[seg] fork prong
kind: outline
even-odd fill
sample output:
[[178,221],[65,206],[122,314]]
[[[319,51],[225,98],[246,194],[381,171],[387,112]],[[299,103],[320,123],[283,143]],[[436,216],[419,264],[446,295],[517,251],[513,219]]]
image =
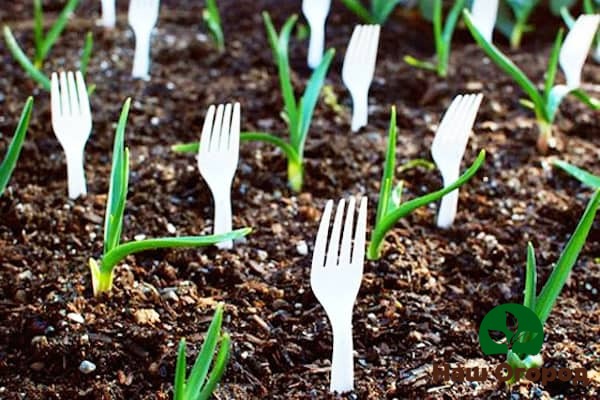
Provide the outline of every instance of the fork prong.
[[79,111],[82,116],[91,116],[91,110],[86,85],[82,73],[78,70],[75,75],[76,79],[79,104],[80,109]]
[[78,98],[78,93],[73,72],[68,70],[67,76],[68,88],[69,99],[71,110],[71,116],[80,115],[80,106]]
[[320,224],[318,230],[315,241],[312,262],[312,269],[322,268],[324,267],[325,255],[327,243],[329,227],[333,205],[333,200],[328,200],[321,218]]
[[327,256],[325,266],[328,267],[333,267],[338,265],[338,261],[340,241],[340,237],[342,225],[342,220],[344,213],[345,204],[345,200],[341,199],[338,204],[333,224],[331,235],[329,241]]
[[358,40],[355,53],[354,52],[355,62],[360,63],[365,55],[364,53],[369,41],[369,29],[368,25],[362,25],[360,34]]
[[351,265],[358,267],[362,267],[364,263],[365,248],[366,240],[367,212],[367,206],[368,200],[366,196],[361,199],[356,225],[354,242]]
[[436,139],[441,142],[445,142],[446,141],[452,126],[456,113],[456,111],[462,101],[462,95],[457,95],[453,100],[447,110],[443,116],[441,121],[436,132]]
[[228,146],[230,135],[230,131],[232,108],[232,104],[228,103],[225,107],[224,112],[221,130],[219,142],[218,146],[218,150],[222,152],[228,150]]
[[346,55],[345,59],[349,62],[353,62],[355,58],[355,54],[357,53],[357,49],[358,41],[360,37],[361,27],[361,25],[357,25],[354,29],[346,51]]
[[339,259],[339,264],[343,265],[350,264],[351,249],[352,245],[353,231],[353,225],[355,209],[355,205],[356,201],[354,196],[351,196],[349,199],[347,208],[342,237]]
[[475,120],[482,98],[481,94],[472,94],[469,95],[467,108],[465,112],[464,119],[464,124],[460,133],[459,140],[461,140],[461,145],[465,146],[469,136],[472,130]]
[[224,104],[220,104],[217,106],[214,124],[212,128],[210,143],[209,147],[209,151],[219,151],[219,142],[221,134],[221,129],[223,118]]
[[234,104],[233,113],[231,127],[231,133],[229,137],[229,151],[233,154],[238,154],[239,152],[240,135],[241,115],[241,109],[240,104],[241,103],[237,102]]
[[63,70],[60,75],[60,86],[59,93],[60,91],[61,109],[61,116],[71,116],[71,111],[69,101],[69,94],[66,74]]
[[215,106],[211,105],[209,108],[205,117],[202,131],[200,141],[200,146],[199,153],[207,153],[210,149],[210,142],[211,134],[215,112]]
[[369,50],[367,53],[368,59],[371,63],[370,68],[374,70],[376,63],[378,49],[380,33],[380,25],[372,25],[371,40],[369,46]]
[[61,99],[60,95],[58,75],[56,72],[53,72],[51,76],[51,109],[52,119],[55,120],[62,115]]

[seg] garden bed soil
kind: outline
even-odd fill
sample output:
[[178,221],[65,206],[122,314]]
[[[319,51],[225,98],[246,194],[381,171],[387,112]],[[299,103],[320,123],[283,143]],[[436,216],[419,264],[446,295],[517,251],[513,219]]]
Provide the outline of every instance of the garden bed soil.
[[[130,79],[134,40],[122,9],[116,31],[105,31],[94,23],[98,17],[97,2],[83,4],[50,55],[45,70],[73,69],[87,29],[94,32],[95,46],[87,82],[97,84],[91,100],[95,127],[85,150],[89,195],[68,201],[64,155],[51,130],[49,96],[28,79],[0,43],[1,149],[5,149],[27,96],[34,93],[35,106],[27,139],[11,183],[0,204],[0,399],[168,399],[171,395],[177,342],[187,337],[189,363],[196,355],[217,302],[225,302],[224,329],[232,335],[232,356],[215,399],[328,399],[331,327],[309,284],[312,245],[325,201],[360,193],[369,195],[372,226],[385,150],[390,106],[398,106],[398,165],[416,158],[428,158],[434,130],[454,94],[481,90],[485,96],[464,160],[468,166],[482,147],[487,151],[486,164],[461,191],[458,219],[449,231],[435,228],[435,206],[426,207],[401,220],[387,238],[382,260],[365,263],[365,274],[354,311],[355,391],[345,396],[352,399],[448,398],[598,398],[600,394],[600,314],[598,303],[600,284],[600,223],[596,220],[579,260],[546,325],[543,356],[547,366],[589,369],[589,386],[556,382],[544,386],[526,381],[509,389],[499,382],[434,384],[430,375],[434,361],[460,365],[496,366],[504,357],[484,357],[477,340],[479,322],[497,304],[522,301],[527,240],[536,246],[540,289],[582,213],[591,191],[550,166],[550,160],[556,156],[600,174],[600,122],[597,114],[571,98],[566,100],[555,123],[561,149],[543,157],[535,151],[536,131],[533,115],[519,105],[520,89],[479,51],[466,30],[457,31],[452,50],[450,75],[445,80],[402,63],[405,53],[425,58],[432,54],[431,27],[413,14],[397,11],[382,31],[377,67],[370,95],[370,124],[359,133],[349,132],[351,100],[340,79],[344,51],[356,18],[335,1],[328,21],[327,44],[338,50],[327,81],[338,98],[342,111],[319,101],[306,146],[306,178],[303,193],[293,194],[286,186],[286,162],[281,152],[265,144],[244,143],[233,188],[234,227],[252,226],[254,232],[228,252],[214,249],[150,251],[127,258],[116,270],[114,290],[99,298],[93,298],[87,259],[101,254],[103,221],[115,123],[126,96],[134,98],[125,140],[131,152],[130,185],[122,239],[210,233],[213,208],[210,192],[198,173],[194,156],[170,152],[172,144],[197,140],[208,104],[241,101],[244,129],[285,133],[278,78],[259,12],[269,10],[277,26],[299,9],[299,2],[221,0],[220,4],[228,51],[218,55],[201,27],[201,2],[164,1],[152,51],[151,82]],[[522,49],[510,52],[502,38],[499,44],[528,75],[541,83],[558,20],[542,11],[534,20],[537,30],[525,36]],[[32,17],[29,4],[13,3],[4,5],[0,18],[12,27],[17,40],[30,52]],[[405,198],[412,198],[440,187],[439,173],[416,168],[397,176],[405,181]],[[295,86],[301,90],[310,72],[305,65],[306,43],[295,38],[290,50]],[[583,75],[594,96],[599,97],[600,67],[589,61]],[[84,359],[96,364],[96,370],[85,376],[78,368]],[[58,12],[61,1],[44,2],[49,13]]]

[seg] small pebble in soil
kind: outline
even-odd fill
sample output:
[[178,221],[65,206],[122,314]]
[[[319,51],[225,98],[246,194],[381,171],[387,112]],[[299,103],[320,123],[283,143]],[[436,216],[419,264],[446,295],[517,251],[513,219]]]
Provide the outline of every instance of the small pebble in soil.
[[257,256],[259,260],[264,261],[268,258],[268,253],[266,251],[262,250],[257,250]]
[[308,248],[307,244],[304,240],[300,240],[302,241],[297,242],[296,246],[296,250],[299,255],[304,256],[308,255]]
[[176,233],[176,229],[174,225],[170,223],[168,223],[167,226],[167,230],[170,234],[174,234]]
[[95,371],[96,369],[96,365],[90,361],[86,360],[84,360],[80,363],[79,367],[79,371],[83,373],[84,374],[89,374]]
[[35,362],[30,365],[30,367],[31,369],[38,372],[43,370],[45,368],[45,364],[42,362]]
[[160,119],[158,117],[154,116],[155,117],[152,117],[150,121],[153,126],[158,126],[160,122]]
[[72,312],[67,314],[67,318],[75,322],[80,324],[84,324],[85,322],[85,320],[81,314]]

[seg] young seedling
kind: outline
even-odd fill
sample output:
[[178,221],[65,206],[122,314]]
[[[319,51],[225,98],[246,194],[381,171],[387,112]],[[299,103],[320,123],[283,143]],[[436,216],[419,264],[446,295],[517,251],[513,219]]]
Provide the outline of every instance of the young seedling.
[[[21,66],[30,77],[46,90],[50,91],[51,86],[50,79],[43,73],[42,68],[45,60],[64,29],[70,16],[78,4],[79,0],[69,0],[46,35],[43,29],[44,17],[42,7],[42,0],[34,0],[34,35],[35,52],[33,62],[32,62],[18,44],[11,30],[8,26],[4,26],[3,32],[5,41],[8,48],[13,57]],[[80,60],[79,70],[85,75],[87,70],[93,46],[93,38],[91,32],[87,32]]]
[[151,37],[158,18],[160,5],[160,0],[131,0],[129,4],[128,17],[129,24],[134,32],[135,36],[135,49],[132,73],[132,77],[145,80],[149,80]]
[[302,9],[304,15],[310,27],[310,34],[308,54],[308,66],[313,69],[319,66],[323,57],[325,38],[325,23],[330,10],[331,0],[303,0]]
[[101,0],[101,4],[102,24],[105,28],[114,28],[116,24],[116,9],[115,0]]
[[[298,192],[302,189],[303,177],[304,147],[315,107],[328,70],[335,53],[335,49],[329,49],[325,54],[320,64],[313,72],[308,82],[303,96],[297,101],[295,96],[291,79],[291,73],[288,55],[288,44],[292,30],[297,20],[297,15],[289,17],[278,36],[268,13],[264,12],[263,16],[267,30],[269,42],[276,58],[285,110],[285,119],[288,125],[290,140],[288,142],[281,138],[272,134],[260,132],[241,132],[240,141],[262,141],[279,147],[286,155],[288,162],[288,181],[292,190]],[[199,153],[199,142],[172,146],[173,151],[189,153]]]
[[403,0],[370,0],[370,7],[368,8],[364,6],[361,0],[342,0],[345,6],[354,13],[366,23],[384,25],[387,20],[396,6],[400,4]]
[[[600,190],[596,190],[589,202],[573,234],[566,245],[540,293],[536,295],[537,278],[534,246],[528,242],[524,295],[524,305],[535,313],[543,325],[546,321],[572,270],[585,243],[595,218],[600,202]],[[513,369],[518,368],[539,368],[544,363],[540,354],[532,355],[519,354],[509,350],[507,356],[507,361]],[[523,343],[533,339],[532,335],[524,334],[519,341]]]
[[[229,359],[230,345],[231,340],[228,333],[221,334],[221,328],[223,316],[223,304],[218,304],[214,315],[199,353],[186,381],[186,343],[185,338],[182,338],[179,344],[173,391],[174,393],[173,400],[208,400],[219,382],[226,368]],[[211,365],[212,362],[212,372],[208,375]],[[215,351],[217,350],[216,358],[214,358]]]
[[496,23],[498,8],[498,0],[473,0],[473,2],[471,10],[474,23],[487,41],[492,42],[493,31]]
[[206,6],[202,13],[202,17],[205,23],[218,50],[222,53],[225,49],[225,45],[224,36],[221,23],[220,13],[215,0],[206,0]]
[[445,25],[442,28],[442,0],[434,0],[433,17],[433,30],[435,42],[436,56],[435,63],[419,60],[409,55],[404,57],[405,62],[414,67],[434,71],[441,77],[446,77],[448,72],[448,68],[451,45],[452,38],[460,12],[464,8],[465,0],[455,0],[453,5],[446,19]]
[[16,165],[25,138],[28,127],[33,105],[33,98],[29,97],[22,112],[16,129],[13,138],[8,146],[6,153],[2,162],[0,165],[0,198],[3,194]]
[[[596,3],[594,6],[594,0],[583,0],[583,10],[585,14],[591,15],[600,13],[600,1],[596,1]],[[575,23],[575,19],[571,15],[567,7],[563,7],[560,9],[560,13],[566,25],[571,29]],[[595,36],[593,44],[593,49],[592,56],[594,60],[598,63],[600,63],[600,31]]]
[[540,1],[538,0],[506,0],[500,2],[498,10],[497,21],[497,27],[500,32],[509,39],[510,43],[512,49],[519,49],[523,34],[534,29],[528,23],[529,18],[533,11]]
[[[444,185],[448,186],[458,179],[460,166],[473,125],[483,96],[479,95],[459,95],[451,103],[438,128],[433,141],[431,149],[432,156],[443,178]],[[437,219],[437,227],[442,228],[449,228],[453,223],[456,215],[459,195],[459,188],[442,197]]]
[[67,73],[63,71],[60,75],[60,84],[58,73],[52,73],[51,88],[51,107],[52,125],[54,132],[64,151],[67,164],[68,194],[70,199],[75,199],[87,193],[84,164],[84,149],[92,128],[92,118],[88,94],[82,73],[78,71],[74,75],[71,71]]
[[165,248],[197,247],[212,245],[224,241],[237,239],[250,233],[251,229],[247,228],[236,230],[225,234],[205,236],[190,236],[166,238],[148,239],[125,243],[120,243],[124,212],[128,186],[129,160],[129,151],[124,145],[124,138],[126,125],[131,99],[127,99],[124,105],[117,126],[113,151],[113,156],[104,228],[104,248],[102,257],[98,260],[91,258],[89,260],[94,296],[105,292],[109,292],[112,288],[114,269],[117,264],[126,257],[131,254],[146,250]]
[[354,30],[348,46],[343,66],[342,75],[343,81],[350,92],[353,100],[352,131],[356,132],[362,127],[367,125],[368,121],[368,94],[370,86],[374,76],[380,31],[380,25],[357,25]]
[[395,107],[392,107],[389,130],[388,144],[380,188],[380,192],[376,216],[375,225],[372,232],[367,254],[368,260],[376,260],[380,258],[382,246],[386,235],[400,219],[409,214],[418,208],[434,202],[463,185],[473,177],[485,160],[485,150],[481,150],[473,164],[453,183],[439,190],[401,204],[403,184],[393,186],[395,171],[396,136],[397,132]]
[[591,173],[566,162],[559,160],[554,160],[553,165],[561,169],[578,180],[585,185],[594,189],[600,189],[600,176],[591,174]]
[[[563,42],[563,30],[558,32],[550,58],[543,91],[539,91],[535,84],[509,59],[495,46],[484,38],[475,25],[469,12],[464,9],[463,14],[466,25],[479,45],[494,62],[517,82],[530,99],[521,103],[534,110],[539,128],[538,149],[542,152],[546,152],[548,148],[556,146],[552,131],[552,126],[561,103],[567,94],[572,94],[595,111],[600,109],[600,101],[589,97],[581,88],[581,71],[600,20],[600,15],[581,15]],[[554,85],[559,63],[564,73],[566,84]]]

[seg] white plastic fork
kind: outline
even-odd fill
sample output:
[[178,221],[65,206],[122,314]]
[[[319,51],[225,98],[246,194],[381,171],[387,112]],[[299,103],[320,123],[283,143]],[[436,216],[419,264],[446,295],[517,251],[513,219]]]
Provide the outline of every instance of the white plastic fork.
[[78,70],[75,75],[70,71],[60,73],[60,77],[55,71],[51,77],[51,116],[53,130],[65,153],[67,165],[68,191],[69,198],[74,199],[87,193],[84,165],[84,148],[91,132],[92,124],[91,110],[86,86],[82,74]]
[[115,0],[101,0],[102,16],[102,25],[106,28],[114,28],[116,23],[116,13]]
[[[232,231],[232,220],[231,187],[239,159],[240,123],[240,103],[224,105],[210,106],[206,115],[200,141],[200,147],[197,160],[200,173],[211,190],[214,202],[215,211],[214,222],[214,234],[226,233]],[[234,246],[232,241],[226,241],[216,244],[221,249],[230,249]]]
[[559,62],[565,76],[566,82],[566,86],[569,91],[578,88],[581,84],[581,75],[584,64],[593,41],[600,22],[600,15],[582,15],[578,17],[562,44],[559,56]]
[[325,38],[325,23],[330,10],[331,0],[303,0],[302,7],[302,11],[310,27],[310,34],[308,56],[308,66],[313,69],[317,67],[320,63],[323,55]]
[[[355,210],[355,198],[350,196],[342,234],[342,221],[345,205],[345,199],[340,200],[336,212],[331,233],[328,240],[329,227],[333,204],[332,200],[328,201],[322,216],[315,242],[310,279],[312,291],[325,310],[331,324],[333,333],[333,349],[331,367],[330,391],[340,393],[352,390],[354,386],[354,374],[352,328],[352,311],[362,280],[365,249],[367,214],[367,197],[361,199],[355,228],[353,221]],[[340,243],[340,233],[342,237]]]
[[160,0],[130,0],[128,15],[129,24],[134,32],[136,41],[135,46],[135,51],[132,74],[133,78],[140,78],[145,80],[149,80],[150,50],[151,35],[158,18],[160,4]]
[[[431,148],[432,156],[442,176],[445,188],[458,179],[460,166],[475,119],[483,97],[482,94],[470,95],[459,95],[455,97],[445,114],[436,132]],[[442,198],[437,218],[437,226],[441,228],[447,228],[451,226],[456,216],[459,193],[457,188]]]
[[342,78],[345,85],[350,92],[353,100],[352,131],[356,132],[368,123],[368,93],[374,75],[380,32],[380,25],[357,25],[354,30],[347,49],[342,71]]
[[472,6],[472,17],[474,24],[488,42],[492,42],[493,31],[495,26],[498,12],[498,0],[474,0]]

